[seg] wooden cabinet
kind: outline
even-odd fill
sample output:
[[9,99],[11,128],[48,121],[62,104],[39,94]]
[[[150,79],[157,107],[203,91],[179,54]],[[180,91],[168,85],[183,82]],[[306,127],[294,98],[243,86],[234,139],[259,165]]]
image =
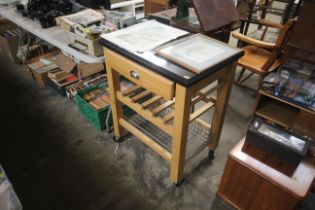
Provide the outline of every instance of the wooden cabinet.
[[271,122],[279,125],[283,127],[288,129],[292,129],[303,135],[306,135],[310,137],[315,138],[315,123],[314,125],[315,117],[315,111],[298,105],[290,102],[286,100],[282,99],[264,91],[260,91],[258,95],[256,109],[255,107],[254,116],[258,116],[263,118]]
[[275,157],[273,157],[262,151],[247,145],[243,148],[244,140],[242,140],[229,154],[222,179],[219,188],[218,195],[238,209],[245,210],[287,210],[294,209],[299,202],[306,196],[314,182],[315,172],[315,161],[309,157],[302,161],[296,168],[283,162]]
[[159,12],[163,10],[168,9],[169,1],[167,0],[145,0],[145,16],[146,16],[151,13],[154,13]]

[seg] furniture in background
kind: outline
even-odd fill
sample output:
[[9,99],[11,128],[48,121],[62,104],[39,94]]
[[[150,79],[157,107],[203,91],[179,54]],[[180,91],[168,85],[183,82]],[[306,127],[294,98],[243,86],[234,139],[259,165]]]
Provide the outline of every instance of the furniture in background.
[[144,3],[144,8],[145,6],[144,13],[145,17],[146,17],[150,14],[159,12],[169,8],[169,1],[167,0],[145,0]]
[[[274,96],[275,94],[260,90],[258,95],[257,102],[254,112],[254,114],[286,128],[295,130],[305,135],[315,138],[315,126],[314,122],[315,118],[315,114],[314,110],[302,106],[287,100]],[[287,48],[285,60],[294,59],[300,60],[308,63],[315,64],[315,23],[314,19],[315,7],[315,0],[304,0],[300,9],[300,14],[298,19],[292,32],[292,35],[287,44]]]
[[298,166],[293,166],[279,159],[249,145],[243,139],[229,153],[228,158],[218,191],[218,195],[236,208],[242,210],[255,210],[259,209],[266,210],[293,210],[307,195],[314,184],[315,178],[315,162],[314,158],[308,157],[303,160]]
[[[226,166],[219,189],[218,195],[238,209],[247,210],[266,209],[289,210],[295,208],[299,202],[303,200],[312,187],[314,187],[315,167],[315,162],[314,157],[307,156],[297,167],[283,163],[281,160],[261,150],[245,145],[243,140],[230,152]],[[315,125],[314,127],[315,114],[314,109],[300,105],[294,101],[290,101],[285,98],[276,96],[271,92],[260,90],[258,94],[257,103],[254,111],[253,116],[258,116],[273,124],[283,127],[306,138],[311,139],[315,139]],[[286,46],[286,53],[283,61],[294,59],[313,64],[315,63],[315,43],[314,39],[315,31],[313,15],[315,11],[315,0],[304,0],[301,5],[298,21]]]
[[287,45],[288,49],[287,58],[296,58],[302,60],[306,62],[315,63],[315,23],[314,19],[315,9],[315,0],[303,0],[300,10],[298,19],[295,27],[289,40]]
[[104,63],[104,57],[100,57],[89,55],[74,49],[68,46],[71,42],[70,37],[66,31],[57,26],[44,29],[40,26],[40,24],[30,19],[26,18],[22,16],[16,12],[16,8],[12,6],[0,6],[0,15],[5,18],[22,28],[26,31],[55,46],[64,52],[72,58],[77,61],[82,61],[88,63]]
[[[291,18],[295,16],[298,9],[300,5],[302,0],[299,0],[297,3],[296,0],[263,0],[265,1],[261,4],[258,4],[258,9],[260,9],[262,14],[261,13],[261,18],[265,20],[266,16],[268,13],[280,16],[281,18],[281,23],[284,24]],[[274,4],[275,2],[282,3],[286,4],[285,5],[284,9],[275,7],[274,8]]]
[[126,12],[136,16],[136,19],[140,19],[144,17],[145,15],[144,16],[145,9],[145,5],[144,0],[126,0],[128,1],[124,1],[111,4],[111,10],[116,10],[122,12]]
[[206,35],[224,42],[228,43],[230,36],[230,32],[234,30],[239,27],[238,20],[239,20],[239,16],[235,7],[234,3],[228,0],[217,0],[209,1],[197,0],[193,0],[192,3],[194,7],[190,7],[188,10],[188,15],[182,18],[177,18],[176,16],[178,12],[176,8],[161,11],[161,12],[154,13],[149,15],[149,19],[155,19],[162,22],[184,30],[188,31],[192,33],[200,33]]
[[[297,16],[302,0],[297,3],[293,0],[267,0],[256,2],[257,1],[247,0],[238,0],[237,6],[239,11],[240,11],[241,17],[240,33],[247,35],[250,24],[254,23],[255,25],[256,20],[261,19],[266,19],[266,14],[269,13],[277,15],[282,17],[281,20],[281,24],[286,24],[289,19]],[[286,5],[284,9],[274,8],[273,7],[273,2],[279,2],[286,3]],[[262,25],[258,25],[258,29],[260,29]]]
[[[237,32],[233,32],[232,36],[237,39],[250,45],[248,45],[242,48],[246,54],[239,60],[238,64],[242,69],[239,76],[236,81],[237,84],[241,85],[254,74],[258,74],[260,77],[260,79],[268,73],[275,70],[281,63],[281,59],[284,52],[284,48],[290,31],[293,27],[295,20],[291,20],[287,22],[287,24],[283,25],[266,20],[257,20],[258,23],[262,25],[267,26],[265,30],[267,30],[267,27],[271,27],[279,29],[280,31],[279,35],[275,43],[263,41],[265,33],[262,33],[261,39],[259,40],[249,37]],[[251,73],[244,78],[243,78],[245,70],[249,70]]]
[[[275,94],[260,90],[258,95],[257,104],[254,110],[254,115],[257,115],[286,128],[295,130],[305,135],[315,138],[315,127],[314,122],[315,118],[315,114],[314,110],[302,106],[287,100],[274,96]],[[315,0],[304,0],[300,9],[300,14],[291,36],[287,44],[287,48],[285,60],[294,59],[300,60],[308,63],[315,64],[315,23],[313,18],[315,11]]]
[[292,129],[296,132],[300,133],[302,135],[310,137],[315,139],[315,111],[311,109],[302,106],[279,97],[275,96],[271,93],[265,92],[267,91],[259,90],[256,106],[254,111],[253,116],[258,116],[269,121],[270,122],[281,126],[287,129]]

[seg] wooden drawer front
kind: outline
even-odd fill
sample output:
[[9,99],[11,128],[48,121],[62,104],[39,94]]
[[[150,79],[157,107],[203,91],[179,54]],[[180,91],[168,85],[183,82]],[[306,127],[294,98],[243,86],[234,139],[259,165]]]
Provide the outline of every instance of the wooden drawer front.
[[134,83],[154,93],[163,97],[168,100],[173,99],[174,95],[174,88],[175,86],[173,82],[159,75],[124,57],[110,50],[105,49],[105,55],[106,63],[108,62],[112,69],[116,71],[123,76]]
[[287,192],[284,191],[275,185],[266,180],[264,180],[264,181],[259,189],[251,207],[250,210],[294,210],[299,201],[298,199],[292,196]]
[[224,173],[221,182],[219,190],[219,194],[236,207],[243,210],[249,210],[252,205],[253,201],[255,198],[258,190],[262,182],[262,178],[244,166],[240,164],[232,158],[228,158]]
[[242,210],[293,210],[297,204],[299,200],[270,182],[257,174],[253,171],[232,158],[229,157],[226,165],[219,189],[218,194],[235,207]]

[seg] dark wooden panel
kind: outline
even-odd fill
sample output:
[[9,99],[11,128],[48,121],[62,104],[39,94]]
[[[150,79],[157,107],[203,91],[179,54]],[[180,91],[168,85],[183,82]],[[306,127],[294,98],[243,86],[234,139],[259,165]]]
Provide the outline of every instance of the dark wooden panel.
[[253,204],[250,209],[251,210],[256,210],[260,209],[265,210],[289,210],[294,209],[297,204],[299,200],[298,199],[293,197],[288,193],[277,187],[273,184],[270,182],[265,180],[262,185],[261,185],[253,203]]
[[242,209],[249,209],[252,204],[253,198],[257,192],[260,186],[262,179],[253,172],[249,170],[244,166],[238,163],[234,159],[229,158],[226,165],[225,172],[222,178],[221,184],[219,190],[219,194],[223,195],[231,202]]
[[301,110],[301,111],[296,121],[293,126],[293,129],[295,129],[300,132],[306,135],[308,135],[314,138],[315,138],[315,115],[305,111]]
[[199,19],[200,23],[200,24],[205,32],[211,31],[227,25],[234,22],[239,20],[239,16],[236,8],[233,2],[234,1],[228,0],[193,0],[193,4]]
[[145,9],[145,16],[146,16],[153,13],[159,12],[168,8],[168,1],[164,0],[146,0],[144,1]]
[[314,159],[310,158],[307,158],[300,163],[298,167],[291,171],[290,175],[279,171],[278,169],[287,169],[292,166],[286,165],[271,157],[266,152],[250,147],[244,146],[244,138],[229,154],[229,155],[218,191],[218,195],[238,209],[251,210],[292,210],[306,195],[314,181],[315,171]]
[[304,1],[300,9],[297,23],[296,24],[291,37],[289,41],[289,46],[293,46],[297,48],[315,53],[315,23],[314,19],[315,9],[315,3],[313,2],[308,1]]

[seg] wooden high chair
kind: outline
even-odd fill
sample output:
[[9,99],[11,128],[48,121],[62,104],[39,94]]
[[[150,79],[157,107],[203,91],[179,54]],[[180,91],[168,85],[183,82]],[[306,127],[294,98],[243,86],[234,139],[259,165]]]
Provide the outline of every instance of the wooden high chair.
[[[284,25],[261,19],[256,22],[261,25],[266,26],[266,31],[268,27],[278,28],[280,31],[279,35],[275,43],[271,43],[263,41],[265,33],[262,34],[262,38],[260,40],[256,39],[250,37],[237,32],[233,32],[232,36],[237,39],[248,44],[242,48],[246,54],[241,58],[239,59],[238,64],[242,69],[238,78],[236,81],[237,84],[241,85],[254,74],[258,74],[260,77],[260,82],[263,77],[268,73],[275,70],[281,63],[280,61],[284,52],[285,44],[289,34],[296,20],[290,20]],[[249,75],[244,78],[243,77],[245,70],[252,71]],[[253,90],[255,89],[246,86],[244,86]]]

